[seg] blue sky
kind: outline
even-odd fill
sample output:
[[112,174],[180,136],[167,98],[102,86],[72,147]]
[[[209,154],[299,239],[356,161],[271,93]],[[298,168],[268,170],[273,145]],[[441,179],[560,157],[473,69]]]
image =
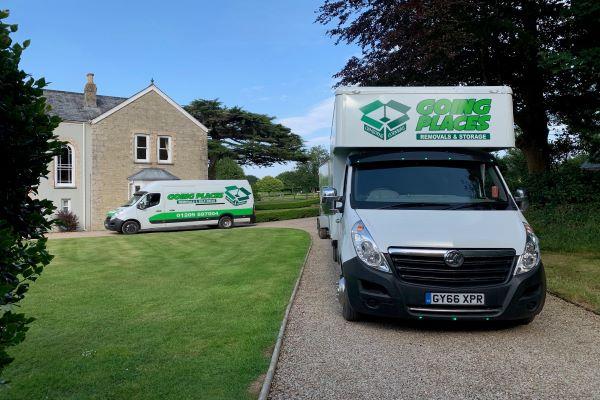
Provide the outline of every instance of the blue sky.
[[[273,115],[303,137],[309,145],[326,144],[331,120],[333,74],[343,67],[347,59],[358,51],[356,47],[344,45],[335,46],[333,39],[326,36],[324,27],[314,23],[320,0],[194,1],[46,1],[4,0],[1,7],[12,11],[8,21],[20,25],[15,40],[31,39],[31,47],[25,51],[21,67],[36,78],[42,76],[51,82],[49,89],[82,91],[86,72],[94,72],[99,95],[130,96],[148,85],[151,79],[173,99],[183,105],[196,98],[218,98],[228,106],[239,105],[251,111]],[[274,175],[293,166],[289,165],[263,169],[247,168],[247,172],[260,176]]]

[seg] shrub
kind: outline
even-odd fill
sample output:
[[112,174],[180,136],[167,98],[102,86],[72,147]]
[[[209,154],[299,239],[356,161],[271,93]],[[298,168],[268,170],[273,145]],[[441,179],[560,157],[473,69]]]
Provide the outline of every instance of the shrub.
[[283,190],[284,186],[282,181],[276,178],[270,176],[266,176],[255,183],[256,189],[261,192],[271,193],[274,192],[280,192]]
[[56,220],[58,228],[62,231],[72,232],[77,230],[79,223],[77,215],[76,215],[70,211],[60,210],[56,215]]
[[[13,42],[9,35],[17,30],[17,25],[6,24],[4,20],[8,17],[8,12],[0,10],[0,162],[4,174],[0,194],[0,373],[12,360],[6,349],[23,341],[29,324],[34,319],[26,315],[18,305],[25,296],[31,283],[35,281],[52,258],[46,248],[46,239],[44,235],[53,224],[48,217],[53,215],[54,207],[51,201],[37,198],[36,194],[40,179],[48,174],[48,166],[61,144],[53,133],[61,119],[49,116],[43,93],[46,83],[43,78],[36,80],[19,67],[23,50],[29,45],[29,40],[22,43]],[[0,377],[0,385],[5,383]]]
[[311,206],[319,203],[319,198],[315,198],[313,199],[303,200],[283,202],[271,202],[259,204],[256,204],[255,207],[256,210],[271,210],[288,209],[303,208]]
[[303,208],[299,208],[279,210],[274,210],[256,211],[256,222],[263,222],[285,220],[301,218],[314,217],[319,215],[319,207],[307,207]]

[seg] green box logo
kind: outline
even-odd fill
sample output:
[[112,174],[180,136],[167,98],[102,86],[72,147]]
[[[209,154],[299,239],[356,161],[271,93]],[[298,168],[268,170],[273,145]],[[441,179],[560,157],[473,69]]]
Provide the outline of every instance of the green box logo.
[[231,203],[232,205],[237,206],[246,204],[249,199],[251,193],[246,189],[242,187],[238,187],[234,185],[225,187],[225,199]]
[[388,140],[398,135],[406,130],[406,123],[409,119],[407,113],[411,108],[392,99],[386,103],[376,100],[361,107],[360,110],[363,114],[361,120],[364,124],[363,127],[364,131],[382,140]]

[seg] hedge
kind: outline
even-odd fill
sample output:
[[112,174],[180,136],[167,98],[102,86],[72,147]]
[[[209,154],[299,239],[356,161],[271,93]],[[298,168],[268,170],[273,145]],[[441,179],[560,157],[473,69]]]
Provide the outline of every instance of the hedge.
[[255,203],[255,210],[273,210],[290,209],[305,208],[315,204],[319,204],[319,198],[313,198],[313,199],[293,201],[281,202],[275,202]]
[[319,215],[319,207],[305,207],[303,208],[298,208],[278,210],[265,210],[256,212],[256,222],[263,222],[284,220],[301,218],[314,217]]

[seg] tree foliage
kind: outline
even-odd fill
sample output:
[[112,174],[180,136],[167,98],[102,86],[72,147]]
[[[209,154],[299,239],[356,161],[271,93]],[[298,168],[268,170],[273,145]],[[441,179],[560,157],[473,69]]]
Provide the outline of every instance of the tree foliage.
[[330,27],[328,33],[340,42],[357,43],[362,49],[361,57],[352,57],[336,76],[342,84],[354,84],[380,86],[490,85],[510,85],[514,91],[515,121],[521,133],[517,138],[517,146],[525,153],[530,172],[544,171],[550,166],[549,123],[565,123],[574,130],[591,138],[598,133],[600,94],[598,87],[600,76],[600,58],[598,25],[600,4],[595,0],[504,0],[498,1],[476,0],[375,0],[367,1],[345,0],[326,0],[319,10],[317,21]]
[[215,178],[224,180],[233,179],[244,179],[245,175],[243,169],[233,160],[229,158],[224,158],[217,161],[216,165]]
[[293,171],[287,171],[278,175],[278,177],[284,184],[286,190],[294,191],[313,192],[319,189],[318,171],[320,166],[328,160],[329,156],[327,150],[321,146],[316,146],[307,151],[307,161],[300,163],[298,163]]
[[301,161],[305,159],[303,152],[303,142],[300,136],[292,133],[290,129],[273,121],[274,117],[250,112],[238,107],[227,107],[217,100],[207,100],[199,99],[191,102],[185,109],[209,129],[208,152],[209,166],[208,175],[209,179],[215,179],[217,159],[229,158],[241,165],[250,165],[267,166],[288,161]]
[[9,11],[0,11],[0,155],[1,169],[4,173],[0,193],[0,374],[12,360],[6,349],[23,341],[29,324],[34,320],[18,311],[16,306],[24,297],[29,287],[29,283],[35,281],[52,257],[47,250],[44,235],[52,225],[50,217],[53,213],[54,208],[51,202],[34,198],[40,178],[48,174],[48,164],[61,146],[52,132],[59,124],[58,117],[49,117],[42,89],[46,84],[43,78],[36,80],[19,68],[22,52],[30,42],[13,43],[9,35],[17,30],[17,26],[4,23]]
[[283,183],[280,179],[270,176],[266,176],[261,179],[255,184],[256,190],[267,193],[280,192],[282,191],[284,187]]

